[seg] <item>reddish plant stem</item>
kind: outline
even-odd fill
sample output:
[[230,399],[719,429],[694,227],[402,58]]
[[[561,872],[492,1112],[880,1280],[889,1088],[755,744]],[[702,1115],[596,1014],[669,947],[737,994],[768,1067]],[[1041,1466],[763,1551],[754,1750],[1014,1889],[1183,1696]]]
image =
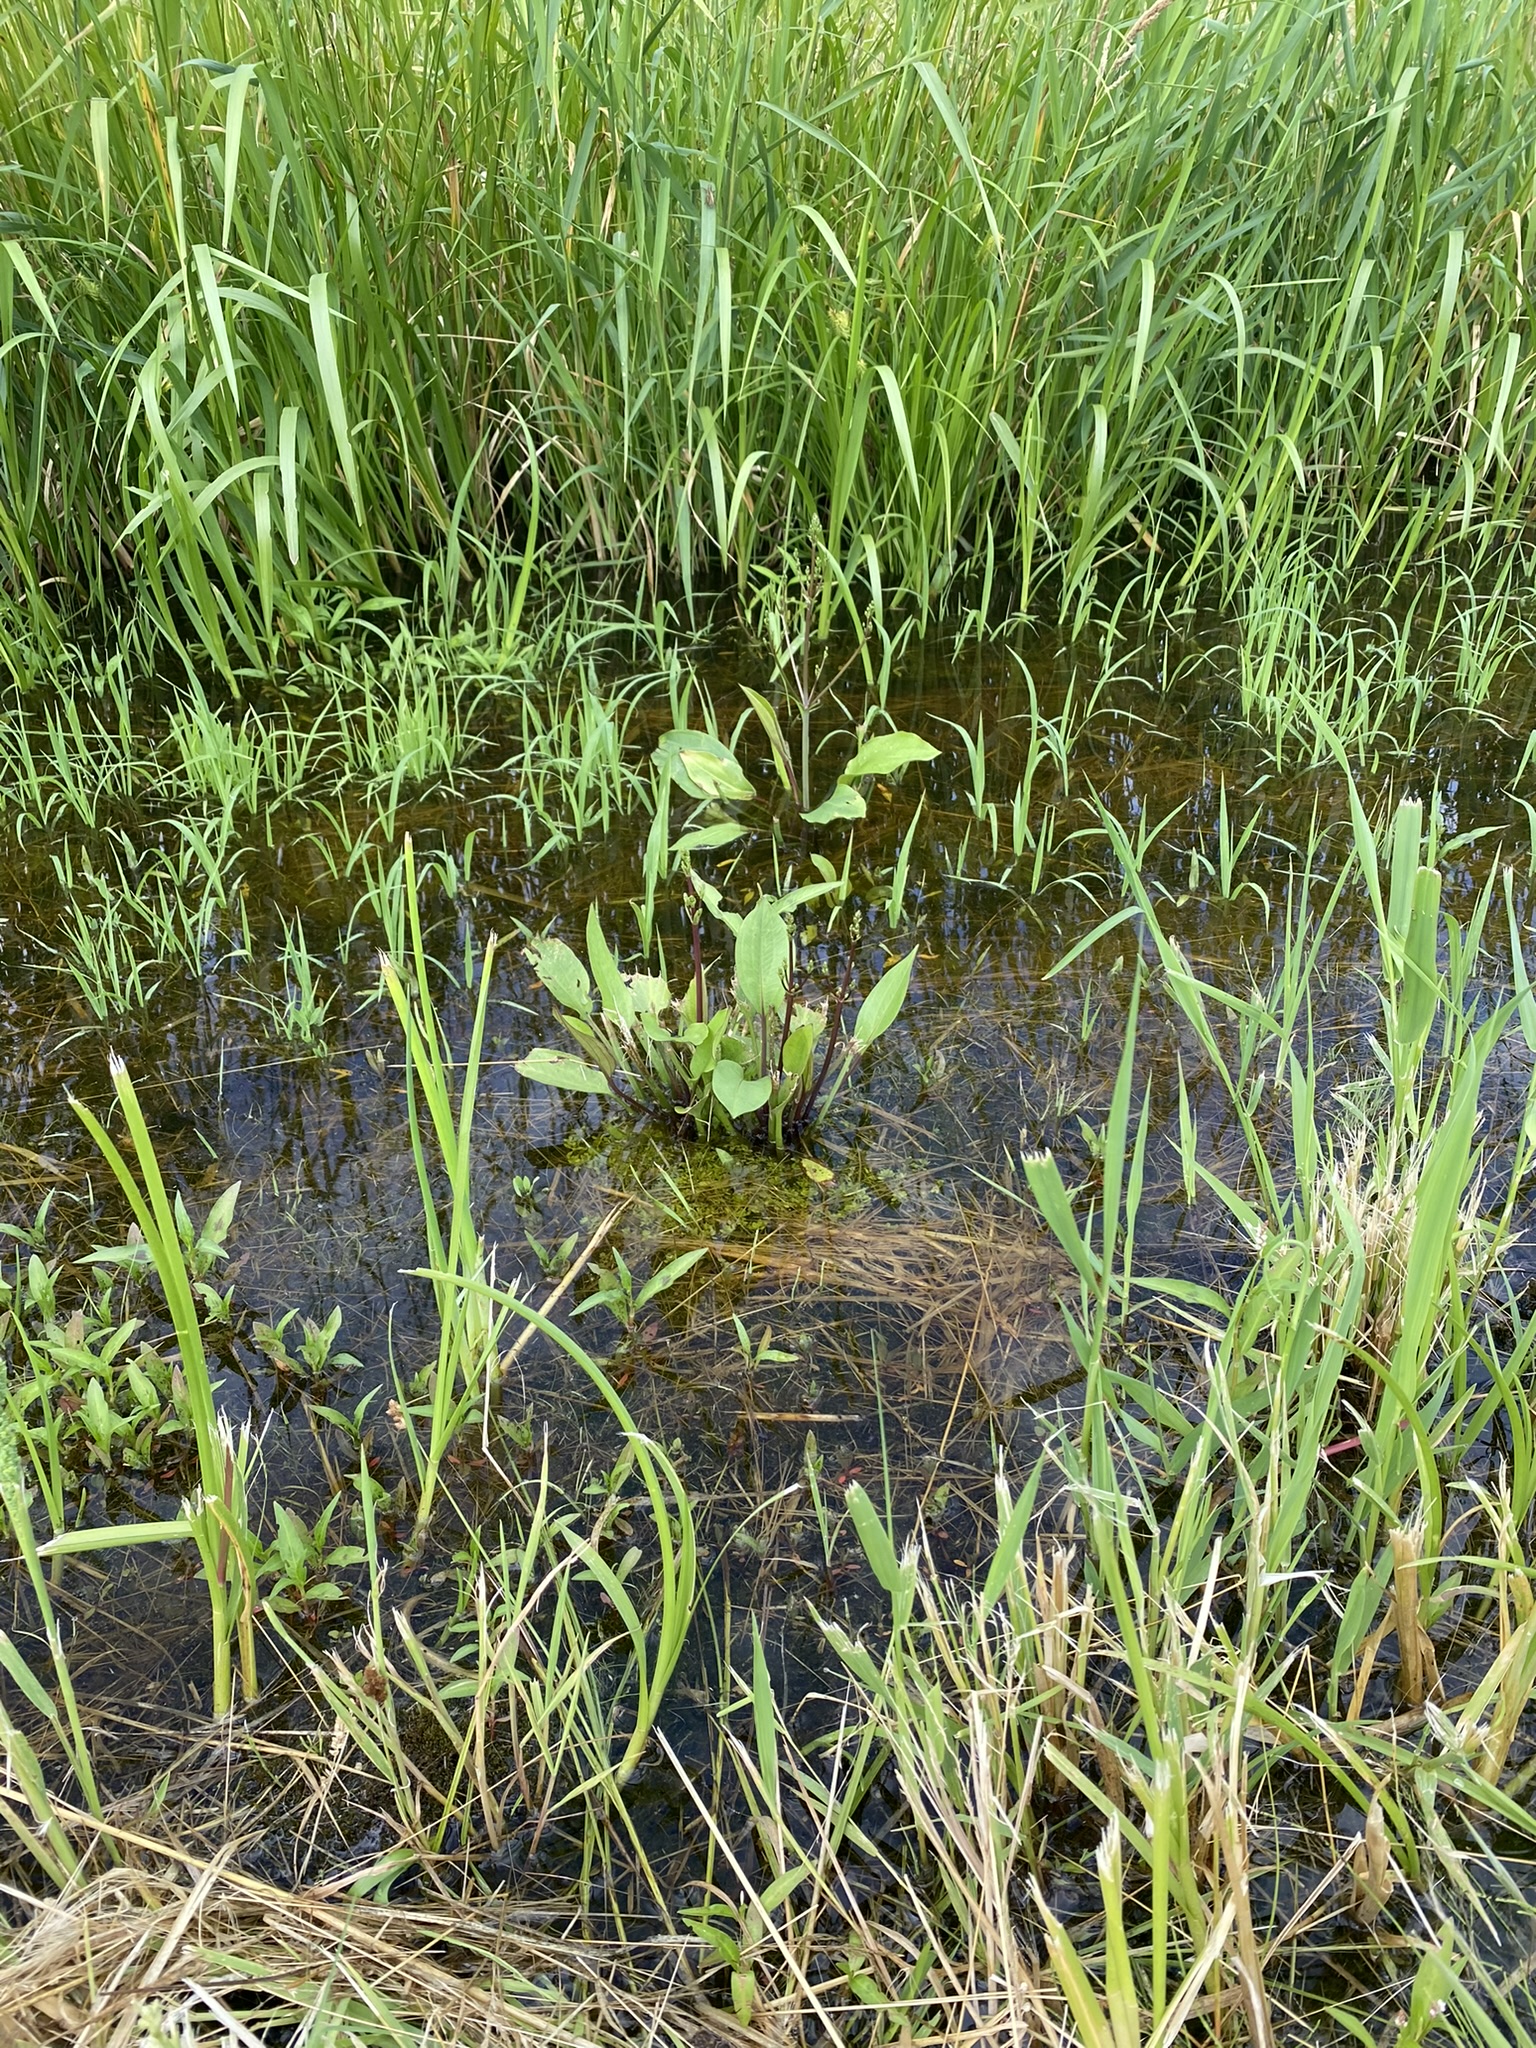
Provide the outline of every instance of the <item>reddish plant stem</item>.
[[797,1122],[797,1128],[810,1118],[817,1100],[825,1084],[840,1036],[842,1016],[850,990],[853,967],[853,954],[850,946],[837,993],[829,1016],[827,1048],[814,1084],[806,1099]]

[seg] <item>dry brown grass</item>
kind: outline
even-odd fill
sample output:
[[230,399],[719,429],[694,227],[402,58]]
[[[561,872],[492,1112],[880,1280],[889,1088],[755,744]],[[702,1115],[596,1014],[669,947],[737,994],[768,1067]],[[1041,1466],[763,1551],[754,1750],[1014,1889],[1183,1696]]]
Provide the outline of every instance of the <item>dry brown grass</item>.
[[877,1302],[906,1315],[902,1335],[910,1351],[922,1349],[934,1368],[973,1369],[989,1383],[1000,1369],[1016,1377],[1037,1378],[1031,1367],[1041,1356],[1056,1359],[1065,1340],[1054,1301],[1066,1262],[1030,1221],[977,1208],[940,1220],[907,1220],[861,1215],[845,1219],[801,1219],[747,1241],[709,1243],[711,1257],[762,1287],[813,1293],[819,1302]]
[[486,1901],[407,1909],[356,1902],[322,1888],[287,1893],[236,1868],[234,1843],[208,1860],[125,1831],[114,1831],[114,1845],[129,1861],[54,1899],[9,1894],[16,1929],[0,1952],[0,2038],[11,2048],[177,2048],[205,2040],[240,2048],[311,2038],[356,2046],[424,2042],[527,2048],[639,2040],[690,2045],[709,2039],[682,1979],[680,1954],[651,1944],[639,1951],[568,1938],[536,1924],[544,1917]]

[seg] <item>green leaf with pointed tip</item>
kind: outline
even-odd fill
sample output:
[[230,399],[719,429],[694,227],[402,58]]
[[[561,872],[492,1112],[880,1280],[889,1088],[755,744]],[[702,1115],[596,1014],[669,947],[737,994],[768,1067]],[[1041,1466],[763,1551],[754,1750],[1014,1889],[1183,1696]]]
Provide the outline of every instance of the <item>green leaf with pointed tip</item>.
[[862,1004],[853,1028],[854,1042],[861,1047],[869,1046],[894,1023],[906,999],[916,956],[915,949],[886,970]]
[[789,749],[781,724],[773,707],[763,695],[749,686],[743,685],[742,693],[752,708],[769,741],[776,773],[783,787],[791,792],[795,786]]
[[698,1081],[710,1071],[719,1056],[720,1047],[729,1022],[729,1011],[720,1010],[705,1024],[689,1025],[688,1039],[693,1048],[689,1065],[689,1080]]
[[698,828],[684,833],[675,843],[673,850],[674,856],[679,859],[694,852],[716,850],[732,844],[745,835],[746,827],[732,821]]
[[574,1092],[608,1095],[612,1092],[607,1079],[598,1068],[572,1054],[553,1048],[540,1047],[514,1062],[516,1070],[525,1078],[540,1084]]
[[781,913],[787,916],[801,906],[826,896],[837,883],[835,871],[832,880],[800,885],[775,898]]
[[864,1489],[856,1482],[848,1487],[846,1497],[847,1507],[867,1559],[883,1589],[894,1596],[903,1589],[903,1572],[889,1534]]
[[924,762],[937,758],[939,750],[915,734],[904,730],[879,735],[860,746],[842,772],[841,781],[848,782],[862,777],[889,775],[914,762]]
[[652,1274],[635,1299],[636,1309],[641,1308],[666,1291],[689,1272],[705,1255],[706,1247],[699,1247],[684,1253],[667,1262],[660,1270]]
[[561,1008],[585,1015],[591,1011],[591,982],[585,967],[573,949],[558,938],[531,939],[525,950],[536,976]]
[[788,929],[776,899],[764,896],[744,918],[735,949],[735,975],[738,997],[745,1008],[755,1016],[782,1015],[790,972],[790,941]]
[[232,1224],[236,1205],[241,1189],[241,1183],[236,1181],[223,1191],[211,1209],[200,1234],[200,1241],[205,1247],[222,1246]]
[[649,974],[637,973],[627,977],[627,986],[637,1019],[657,1017],[671,1006],[673,999],[667,982],[661,977]]
[[700,801],[744,801],[752,799],[754,791],[731,750],[711,734],[679,728],[664,736],[654,753],[658,765],[666,768],[685,793]]
[[1416,799],[1404,799],[1398,806],[1391,833],[1391,865],[1387,920],[1392,937],[1400,944],[1406,940],[1412,915],[1416,881],[1420,866],[1423,817],[1422,803]]
[[634,1003],[602,931],[596,903],[589,907],[587,926],[587,951],[593,977],[605,1012],[629,1022],[634,1019]]
[[1070,1200],[1055,1159],[1049,1152],[1024,1157],[1022,1164],[1030,1191],[1043,1217],[1084,1282],[1090,1286],[1097,1285],[1100,1275],[1100,1262],[1085,1242],[1072,1211]]
[[867,807],[865,801],[858,791],[840,781],[825,801],[813,810],[801,814],[805,822],[815,826],[842,821],[858,821],[866,815]]
[[813,1051],[821,1032],[820,1020],[800,1023],[789,1034],[783,1049],[782,1066],[784,1073],[796,1076],[803,1075],[808,1069]]
[[724,1058],[716,1063],[711,1076],[711,1087],[716,1100],[733,1120],[750,1115],[763,1108],[771,1095],[772,1083],[766,1075],[749,1081],[740,1063],[736,1059]]
[[687,876],[689,887],[706,909],[735,933],[739,933],[743,920],[739,914],[729,911],[724,905],[720,890],[690,869]]
[[[0,1629],[0,1665],[36,1711],[42,1715],[56,1728],[60,1728],[60,1717],[56,1707],[27,1665],[6,1632]],[[14,1737],[8,1734],[8,1743],[14,1741]]]
[[1436,966],[1442,876],[1437,868],[1422,866],[1417,870],[1403,956],[1404,977],[1400,1005],[1399,1025],[1406,1048],[1416,1056],[1431,1027],[1440,992]]

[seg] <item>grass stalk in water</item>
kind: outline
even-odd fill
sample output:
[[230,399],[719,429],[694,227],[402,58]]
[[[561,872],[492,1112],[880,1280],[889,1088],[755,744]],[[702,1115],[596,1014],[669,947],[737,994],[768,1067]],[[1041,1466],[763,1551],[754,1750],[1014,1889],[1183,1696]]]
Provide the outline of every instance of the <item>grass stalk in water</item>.
[[253,1450],[248,1428],[237,1434],[217,1406],[195,1298],[172,1205],[134,1087],[124,1065],[114,1057],[110,1065],[114,1090],[128,1130],[134,1164],[129,1161],[92,1111],[77,1099],[74,1106],[128,1203],[162,1288],[177,1340],[187,1413],[197,1453],[200,1489],[178,1520],[76,1530],[53,1538],[44,1548],[48,1554],[71,1554],[136,1542],[195,1540],[212,1608],[212,1707],[216,1719],[229,1715],[234,1703],[233,1645],[238,1642],[240,1675],[246,1699],[253,1698],[257,1688],[254,1625],[256,1541],[248,1513],[247,1484]]
[[[427,1236],[429,1268],[438,1310],[438,1348],[428,1390],[428,1436],[424,1449],[411,1429],[411,1441],[418,1454],[419,1494],[413,1542],[417,1548],[425,1541],[445,1456],[466,1413],[477,1403],[484,1376],[493,1370],[505,1314],[491,1311],[495,1297],[473,1286],[485,1275],[486,1252],[475,1223],[471,1171],[474,1116],[496,939],[489,939],[481,956],[475,1015],[469,1048],[458,1072],[430,995],[412,842],[408,836],[404,847],[404,891],[414,985],[409,992],[394,961],[381,956],[381,973],[405,1036],[407,1117]],[[432,1177],[434,1160],[448,1181],[446,1213],[441,1216]]]
[[689,1492],[671,1456],[640,1429],[610,1378],[580,1343],[509,1288],[499,1289],[477,1278],[466,1283],[465,1291],[482,1297],[505,1317],[516,1315],[552,1342],[584,1372],[617,1422],[641,1479],[656,1535],[658,1559],[659,1613],[654,1646],[624,1581],[594,1543],[566,1529],[566,1539],[577,1545],[588,1569],[620,1617],[632,1648],[637,1684],[636,1722],[616,1771],[620,1785],[630,1777],[648,1740],[660,1702],[680,1657],[699,1595],[698,1540]]

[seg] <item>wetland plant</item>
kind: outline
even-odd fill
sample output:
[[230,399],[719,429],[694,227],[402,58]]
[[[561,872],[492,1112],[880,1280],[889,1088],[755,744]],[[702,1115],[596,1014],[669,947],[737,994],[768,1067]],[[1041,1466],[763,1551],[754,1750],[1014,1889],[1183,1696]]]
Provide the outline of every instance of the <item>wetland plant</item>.
[[789,916],[790,897],[764,896],[744,915],[716,907],[734,934],[734,967],[728,994],[713,1004],[704,963],[699,909],[692,910],[693,971],[678,994],[657,974],[621,972],[603,934],[595,905],[588,916],[587,951],[591,974],[573,949],[555,937],[531,941],[527,953],[579,1052],[539,1047],[516,1062],[524,1078],[567,1091],[610,1097],[637,1115],[656,1118],[684,1137],[710,1139],[741,1135],[776,1152],[809,1138],[835,1102],[859,1057],[896,1021],[906,997],[916,952],[898,958],[863,998],[844,1037],[852,971],[851,951],[839,987],[829,998],[817,999],[797,975]]
[[[1233,580],[1321,543],[1352,559],[1383,537],[1400,565],[1462,540],[1495,551],[1530,508],[1534,417],[1521,223],[1536,131],[1525,11],[1510,5],[1160,8],[1033,0],[828,14],[810,35],[789,3],[729,15],[691,0],[640,36],[632,10],[545,11],[526,34],[443,39],[432,11],[394,3],[376,17],[255,3],[235,39],[220,8],[47,5],[16,15],[0,108],[13,159],[0,168],[1,542],[9,607],[55,644],[78,606],[106,607],[126,579],[172,650],[196,650],[228,674],[269,673],[358,599],[382,610],[405,565],[439,551],[444,591],[509,528],[532,564],[580,559],[697,598],[713,581],[800,580],[814,558],[822,600],[933,608],[1006,590],[1026,604],[1051,566],[1071,607],[1114,562],[1173,580],[1212,566]],[[156,97],[125,96],[154,21]],[[621,144],[630,108],[647,108],[646,155]]]
[[[484,1381],[495,1369],[506,1312],[492,1312],[492,1297],[478,1283],[491,1271],[490,1255],[476,1224],[471,1176],[471,1144],[496,940],[489,939],[481,956],[472,1037],[462,1062],[456,1061],[430,995],[412,841],[407,836],[399,863],[407,948],[400,965],[386,953],[380,956],[381,978],[404,1034],[407,1120],[427,1236],[428,1272],[437,1305],[437,1356],[425,1379],[427,1435],[423,1445],[414,1424],[422,1409],[406,1394],[399,1409],[417,1465],[418,1485],[415,1543],[424,1544],[446,1452],[467,1415],[478,1406]],[[446,1202],[440,1203],[437,1188],[446,1182]]]
[[[114,1058],[110,1066],[114,1090],[129,1136],[131,1161],[84,1102],[74,1106],[128,1204],[150,1266],[157,1276],[176,1335],[183,1408],[195,1445],[199,1485],[177,1518],[112,1527],[81,1527],[56,1534],[43,1548],[48,1555],[75,1555],[131,1542],[195,1542],[208,1591],[212,1626],[212,1708],[215,1718],[227,1718],[234,1706],[233,1647],[237,1644],[244,1697],[254,1698],[257,1688],[254,1616],[258,1546],[251,1520],[248,1490],[256,1448],[248,1425],[237,1429],[218,1404],[202,1335],[200,1304],[208,1283],[193,1277],[200,1249],[209,1243],[208,1232],[194,1233],[179,1199],[171,1199],[127,1068]],[[224,1215],[214,1220],[220,1247],[233,1205],[226,1196]]]
[[[888,966],[848,1019],[855,954],[850,944],[836,989],[822,995],[812,988],[800,967],[795,915],[805,904],[846,895],[847,880],[825,856],[812,856],[818,880],[773,891],[763,888],[748,911],[730,909],[721,890],[691,865],[692,856],[728,849],[747,829],[729,808],[755,794],[733,751],[711,732],[678,728],[656,749],[657,803],[646,852],[646,898],[638,913],[643,936],[652,930],[656,885],[668,868],[682,871],[690,957],[676,991],[664,973],[622,971],[593,904],[586,925],[586,963],[566,941],[548,935],[528,941],[527,955],[578,1051],[539,1046],[515,1063],[526,1079],[571,1092],[610,1097],[635,1114],[656,1119],[683,1137],[713,1140],[738,1135],[778,1153],[809,1138],[831,1109],[863,1054],[897,1021],[909,990],[916,949]],[[858,824],[868,808],[859,784],[933,757],[936,750],[912,733],[892,731],[859,743],[824,802],[801,815],[809,825]],[[705,958],[705,911],[731,934],[733,966],[723,997],[715,998]],[[753,708],[768,735],[786,787],[792,787],[783,739],[770,706],[753,694]],[[674,784],[695,801],[694,813],[669,844],[669,791]]]

